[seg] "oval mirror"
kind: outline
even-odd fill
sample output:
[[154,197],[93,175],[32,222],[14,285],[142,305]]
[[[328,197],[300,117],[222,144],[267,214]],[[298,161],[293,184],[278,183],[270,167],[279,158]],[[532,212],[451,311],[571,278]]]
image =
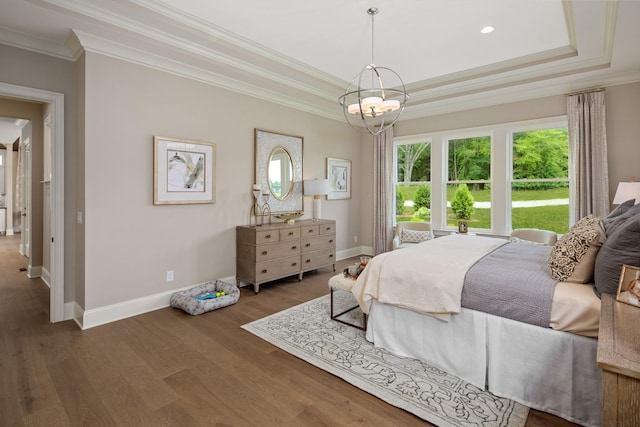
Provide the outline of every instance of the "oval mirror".
[[293,161],[291,156],[287,150],[280,146],[277,146],[270,154],[268,165],[268,177],[267,181],[271,192],[276,199],[283,200],[287,198],[291,192],[294,183],[293,174]]

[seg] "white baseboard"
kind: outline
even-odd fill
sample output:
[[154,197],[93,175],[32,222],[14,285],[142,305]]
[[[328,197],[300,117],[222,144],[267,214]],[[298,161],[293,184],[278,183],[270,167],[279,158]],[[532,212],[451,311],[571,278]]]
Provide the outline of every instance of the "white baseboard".
[[[65,319],[73,319],[79,326],[83,330],[152,311],[168,307],[171,295],[176,292],[189,289],[198,285],[192,285],[186,287],[143,297],[89,310],[85,310],[75,302],[65,303]],[[340,251],[336,253],[337,260],[345,259],[361,255],[372,255],[374,250],[370,247],[364,246],[361,246]],[[219,279],[219,280],[229,283],[235,284],[236,280],[235,275]]]
[[366,246],[359,246],[349,249],[340,251],[336,253],[337,260],[341,260],[357,256],[364,255],[373,256],[373,248]]
[[43,282],[50,288],[51,288],[51,277],[50,273],[46,268],[42,267],[41,268],[41,275],[40,277]]
[[27,268],[27,277],[31,279],[34,278],[38,278],[42,277],[42,266],[37,266],[35,267],[29,264]]
[[[76,308],[74,314],[74,319],[81,329],[86,329],[145,313],[170,306],[170,298],[173,293],[189,289],[199,284],[195,284],[182,288],[160,293],[89,310],[84,310],[76,304]],[[218,279],[227,283],[235,284],[235,276]]]

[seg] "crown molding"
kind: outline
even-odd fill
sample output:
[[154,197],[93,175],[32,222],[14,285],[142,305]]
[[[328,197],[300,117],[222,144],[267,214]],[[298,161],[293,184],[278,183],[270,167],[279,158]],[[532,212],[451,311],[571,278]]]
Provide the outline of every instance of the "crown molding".
[[[193,35],[193,28],[203,33],[198,41],[188,40],[177,35],[140,22],[94,5],[74,0],[39,0],[42,2],[107,24],[130,33],[175,49],[181,53],[204,59],[209,62],[222,65],[273,83],[293,88],[319,98],[332,99],[325,90],[317,89],[323,86],[333,86],[337,89],[347,85],[343,81],[306,65],[277,53],[265,47],[207,23],[198,18],[179,11],[167,5],[142,0],[131,1],[147,10],[181,24],[185,29],[189,29]],[[275,64],[294,72],[286,76],[279,72],[257,65],[258,63]],[[208,47],[214,44],[218,45],[219,49]],[[231,54],[222,53],[223,49]],[[220,46],[224,42],[225,46]]]
[[[334,114],[318,107],[313,103],[303,101],[300,97],[286,95],[269,89],[265,87],[251,84],[217,73],[158,55],[118,43],[78,30],[73,30],[74,38],[70,37],[70,43],[73,47],[77,43],[85,51],[91,52],[140,65],[192,79],[246,95],[331,119],[342,117],[338,108]],[[325,93],[323,98],[327,98]]]
[[68,60],[73,60],[72,56],[65,46],[60,44],[34,37],[30,35],[11,30],[4,27],[0,27],[0,42],[3,44],[22,49],[63,59]]
[[573,91],[591,87],[607,87],[640,82],[640,69],[601,76],[596,76],[581,79],[578,88],[574,79],[569,76],[560,78],[553,84],[530,83],[517,88],[506,88],[454,97],[443,98],[415,106],[407,106],[400,122],[425,117],[499,105],[536,99],[551,96],[563,95]]

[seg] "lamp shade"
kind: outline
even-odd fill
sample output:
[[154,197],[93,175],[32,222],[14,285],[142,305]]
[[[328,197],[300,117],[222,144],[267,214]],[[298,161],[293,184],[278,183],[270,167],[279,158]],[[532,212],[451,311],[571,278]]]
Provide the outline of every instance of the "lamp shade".
[[314,179],[310,180],[304,180],[304,195],[308,196],[325,195],[330,192],[330,187],[328,179]]
[[613,204],[620,204],[626,201],[631,199],[635,199],[635,204],[640,203],[640,182],[619,182],[618,186],[614,197]]

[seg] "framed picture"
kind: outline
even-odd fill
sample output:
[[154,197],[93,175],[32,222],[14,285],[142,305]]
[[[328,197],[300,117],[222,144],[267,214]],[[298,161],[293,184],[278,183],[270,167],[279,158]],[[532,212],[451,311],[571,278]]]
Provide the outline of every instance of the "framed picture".
[[215,203],[215,177],[216,147],[214,143],[154,136],[154,205],[177,204]]
[[638,307],[640,307],[640,268],[638,267],[627,265],[623,265],[618,289],[616,299],[618,301]]
[[327,195],[327,200],[350,199],[351,197],[351,161],[349,160],[334,158],[327,158],[327,176],[330,186],[330,191]]

